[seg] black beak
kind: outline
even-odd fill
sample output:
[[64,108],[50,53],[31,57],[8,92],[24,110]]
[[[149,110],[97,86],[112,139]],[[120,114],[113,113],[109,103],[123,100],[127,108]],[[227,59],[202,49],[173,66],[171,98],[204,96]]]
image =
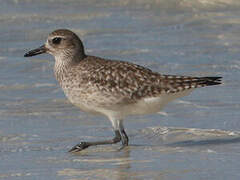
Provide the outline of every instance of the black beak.
[[44,44],[43,46],[41,46],[38,48],[30,51],[25,54],[24,57],[29,57],[44,53],[46,53],[47,49]]

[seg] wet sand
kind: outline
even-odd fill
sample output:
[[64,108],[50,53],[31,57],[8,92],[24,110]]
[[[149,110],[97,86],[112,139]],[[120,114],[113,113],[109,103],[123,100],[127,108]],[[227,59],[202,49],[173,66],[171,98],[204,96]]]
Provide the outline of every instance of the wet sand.
[[[239,168],[240,164],[240,120],[240,98],[239,94],[240,84],[239,78],[240,72],[239,50],[240,46],[240,3],[236,0],[231,1],[223,0],[206,1],[194,0],[190,2],[161,0],[161,1],[144,0],[132,1],[124,0],[120,1],[82,1],[72,0],[68,2],[61,0],[42,1],[26,0],[21,1],[13,0],[6,1],[0,0],[0,41],[0,117],[0,179],[14,180],[21,179],[44,179],[53,180],[57,179],[72,180],[99,179],[143,179],[184,180],[200,179],[223,180],[227,179],[238,180],[240,176]],[[114,59],[127,60],[147,67],[164,74],[192,75],[197,76],[223,76],[224,85],[199,89],[193,92],[190,96],[182,98],[168,105],[162,112],[152,115],[128,117],[125,121],[125,127],[130,139],[130,146],[123,150],[119,151],[120,145],[92,147],[79,153],[73,154],[66,152],[73,146],[81,141],[102,140],[113,136],[110,122],[104,117],[92,116],[80,111],[68,102],[53,75],[53,58],[48,55],[37,56],[30,59],[23,58],[24,53],[44,43],[48,33],[57,28],[69,28],[78,34],[82,39],[88,54]]]

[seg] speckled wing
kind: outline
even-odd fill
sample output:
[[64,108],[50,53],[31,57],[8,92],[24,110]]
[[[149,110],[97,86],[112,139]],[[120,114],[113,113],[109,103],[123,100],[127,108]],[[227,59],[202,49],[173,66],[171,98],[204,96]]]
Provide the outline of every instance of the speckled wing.
[[[89,87],[94,87],[95,93],[97,91],[106,96],[114,96],[118,98],[118,103],[135,102],[143,98],[148,97],[155,97],[159,96],[164,93],[169,94],[177,93],[189,89],[206,86],[213,85],[221,84],[220,79],[222,77],[190,77],[184,76],[166,75],[162,75],[158,73],[152,72],[151,70],[138,65],[122,61],[115,61],[102,59],[98,59],[89,57],[85,64],[88,64],[85,68],[85,81],[88,82]],[[84,68],[84,62],[81,67]]]

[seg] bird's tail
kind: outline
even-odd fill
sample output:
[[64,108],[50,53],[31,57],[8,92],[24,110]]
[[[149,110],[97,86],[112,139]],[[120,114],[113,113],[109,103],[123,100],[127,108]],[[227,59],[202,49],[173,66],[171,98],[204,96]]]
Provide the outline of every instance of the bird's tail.
[[193,78],[192,81],[197,87],[200,87],[209,86],[222,84],[222,80],[221,82],[222,77],[196,77],[198,78]]
[[171,92],[173,93],[182,91],[190,89],[193,89],[201,87],[216,85],[222,84],[221,77],[198,77],[180,76],[172,76],[164,75],[166,82],[168,81],[168,85],[170,80],[171,88],[168,87],[170,86],[166,86],[167,92]]

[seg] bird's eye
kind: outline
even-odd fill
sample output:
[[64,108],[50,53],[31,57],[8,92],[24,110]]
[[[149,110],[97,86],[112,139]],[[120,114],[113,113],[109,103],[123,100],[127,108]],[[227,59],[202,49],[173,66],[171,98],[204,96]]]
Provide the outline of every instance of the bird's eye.
[[60,44],[60,43],[62,39],[63,38],[57,37],[56,37],[52,39],[52,43],[55,44]]

